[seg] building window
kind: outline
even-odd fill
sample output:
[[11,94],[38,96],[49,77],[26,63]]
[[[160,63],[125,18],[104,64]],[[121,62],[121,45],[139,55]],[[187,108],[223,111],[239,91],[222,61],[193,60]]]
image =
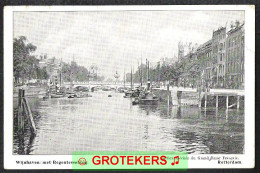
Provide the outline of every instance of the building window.
[[228,62],[229,58],[227,54],[226,57],[226,62]]

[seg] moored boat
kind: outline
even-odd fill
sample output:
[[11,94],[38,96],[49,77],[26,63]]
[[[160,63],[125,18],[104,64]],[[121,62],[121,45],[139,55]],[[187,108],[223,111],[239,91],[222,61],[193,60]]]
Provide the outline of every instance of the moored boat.
[[61,98],[66,96],[66,88],[64,87],[59,87],[54,86],[50,87],[50,92],[49,90],[50,94],[50,97],[53,98]]
[[140,91],[138,87],[137,89],[136,89],[131,93],[131,97],[139,97],[139,96],[141,92],[141,89]]
[[51,93],[50,96],[51,94],[51,98],[61,98],[66,96],[62,93]]
[[158,104],[158,98],[153,98],[151,99],[139,99],[139,104],[144,104],[151,105]]
[[102,89],[102,91],[111,91],[111,87],[109,86],[103,86]]
[[132,104],[134,105],[138,104],[151,105],[158,104],[159,99],[158,98],[158,97],[153,94],[153,93],[149,91],[145,91],[139,94],[141,95],[133,101]]
[[76,98],[77,97],[75,93],[69,93],[71,94],[67,94],[69,95],[68,98]]

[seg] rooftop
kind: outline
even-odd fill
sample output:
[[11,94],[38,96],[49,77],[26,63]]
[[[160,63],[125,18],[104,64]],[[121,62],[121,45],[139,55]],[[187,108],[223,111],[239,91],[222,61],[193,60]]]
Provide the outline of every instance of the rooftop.
[[223,31],[226,30],[226,27],[221,27],[215,31],[213,29],[213,35],[218,34]]
[[196,51],[201,51],[201,50],[206,48],[210,46],[211,46],[212,42],[211,38],[210,40],[209,40],[198,47]]
[[228,31],[227,34],[229,35],[241,29],[244,25],[244,23],[242,23],[242,24]]

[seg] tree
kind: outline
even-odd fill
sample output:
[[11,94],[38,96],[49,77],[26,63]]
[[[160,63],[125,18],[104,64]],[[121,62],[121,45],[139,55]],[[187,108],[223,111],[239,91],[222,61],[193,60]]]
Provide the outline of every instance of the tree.
[[48,75],[46,67],[44,67],[41,71],[41,78],[47,80],[49,77],[49,75]]
[[20,78],[22,78],[22,83],[24,83],[25,78],[30,78],[35,76],[37,65],[38,60],[30,53],[33,53],[37,48],[37,47],[30,43],[27,44],[26,41],[27,41],[26,37],[22,36],[18,37],[20,38],[15,38],[13,41],[13,67],[15,82],[18,83]]
[[231,30],[232,29],[234,28],[234,24],[233,21],[231,21],[230,26]]
[[75,61],[72,61],[71,64],[70,64],[63,62],[62,65],[62,72],[63,80],[67,82],[70,81],[78,81],[82,82],[84,81],[88,81],[89,75],[88,77],[89,72],[86,67],[78,65]]
[[235,23],[236,27],[239,27],[240,23],[237,19]]

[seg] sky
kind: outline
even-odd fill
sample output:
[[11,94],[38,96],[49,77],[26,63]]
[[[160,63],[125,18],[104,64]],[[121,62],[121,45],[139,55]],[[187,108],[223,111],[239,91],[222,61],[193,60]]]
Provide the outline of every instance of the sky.
[[117,70],[120,75],[122,80],[124,71],[130,72],[131,66],[136,69],[142,58],[144,64],[146,58],[152,62],[157,62],[163,57],[173,58],[178,55],[178,41],[202,44],[211,39],[213,31],[222,26],[230,28],[230,22],[235,20],[244,21],[244,11],[115,11],[97,12],[93,11],[91,12],[14,12],[14,38],[21,36],[26,36],[28,41],[37,46],[36,55],[42,55],[47,54],[48,58],[55,57],[67,62],[74,60],[79,64],[88,68],[94,64],[98,66],[98,74],[103,75],[107,78],[112,78]]

